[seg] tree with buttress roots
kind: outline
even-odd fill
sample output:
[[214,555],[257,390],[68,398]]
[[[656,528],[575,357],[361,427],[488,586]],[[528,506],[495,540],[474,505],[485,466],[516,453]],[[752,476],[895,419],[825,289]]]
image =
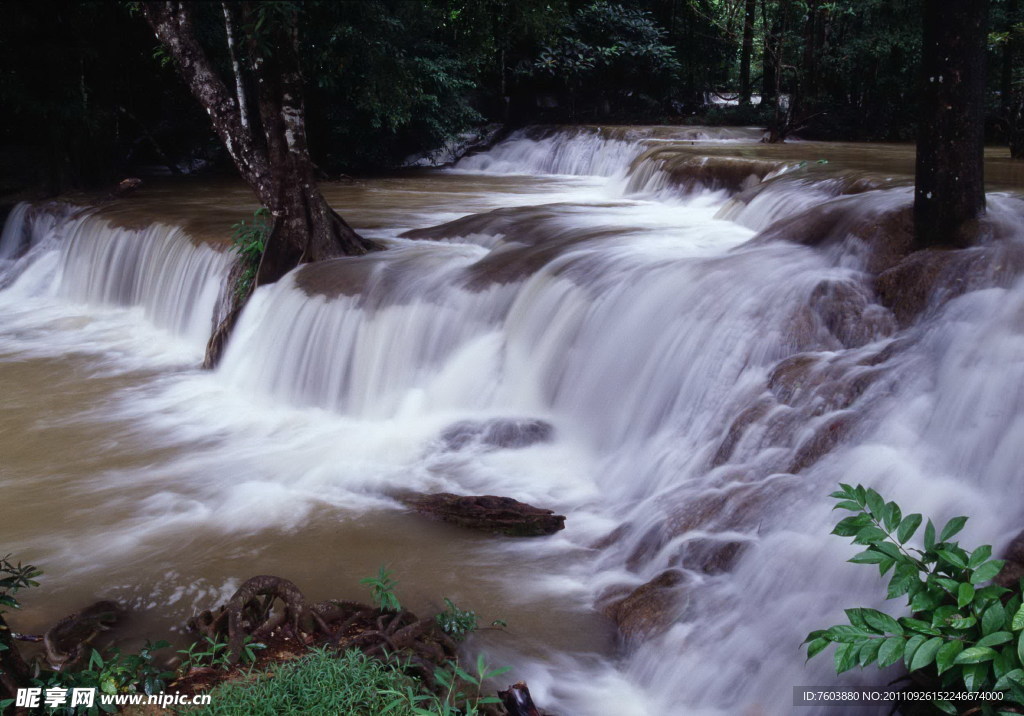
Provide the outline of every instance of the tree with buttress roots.
[[[239,2],[212,4],[149,1],[140,3],[141,12],[173,61],[178,73],[209,116],[213,129],[241,175],[270,213],[271,228],[256,277],[256,285],[274,282],[298,264],[344,256],[360,255],[381,247],[357,234],[327,203],[316,184],[316,170],[307,148],[302,77],[299,66],[299,4],[290,2]],[[230,66],[230,83],[222,78],[212,56],[199,38],[208,39],[211,33],[201,31],[195,13],[217,7],[223,20],[223,37]],[[234,296],[232,309],[210,339],[205,365],[215,365],[246,296]]]

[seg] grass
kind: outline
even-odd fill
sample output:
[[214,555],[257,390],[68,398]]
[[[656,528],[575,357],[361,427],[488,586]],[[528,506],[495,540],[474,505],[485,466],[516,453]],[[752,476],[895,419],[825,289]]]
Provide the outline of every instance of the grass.
[[384,714],[408,716],[416,712],[408,702],[396,703],[395,692],[419,691],[421,684],[393,665],[365,655],[356,649],[337,656],[325,649],[313,649],[309,654],[293,661],[276,665],[266,671],[255,673],[250,677],[224,683],[211,690],[211,705],[186,711],[189,715],[222,716],[245,714],[249,716],[266,716],[295,713],[332,715],[373,716]]

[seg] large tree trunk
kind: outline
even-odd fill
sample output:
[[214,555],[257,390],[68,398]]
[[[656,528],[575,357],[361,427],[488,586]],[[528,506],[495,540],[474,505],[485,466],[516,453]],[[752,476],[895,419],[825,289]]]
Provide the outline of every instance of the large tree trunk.
[[[270,209],[271,231],[256,279],[256,285],[275,281],[298,264],[346,255],[360,255],[380,247],[360,236],[329,206],[317,187],[315,167],[308,153],[304,120],[303,90],[299,64],[297,18],[285,21],[280,14],[268,22],[258,22],[259,4],[246,2],[239,5],[244,25],[253,29],[245,46],[257,88],[258,123],[249,117],[238,44],[235,40],[232,11],[224,11],[225,33],[234,76],[235,93],[221,80],[199,40],[190,2],[142,2],[143,13],[159,40],[166,45],[183,80],[210,117],[212,127],[230,155],[243,179],[251,186],[261,204]],[[205,365],[211,368],[218,360],[226,339],[247,296],[234,295],[230,312],[211,337]]]
[[763,67],[761,97],[762,106],[767,106],[777,101],[779,90],[781,44],[782,28],[782,7],[778,8],[775,16],[769,24],[768,7],[768,0],[762,0],[762,19],[765,30],[763,48]]
[[984,101],[988,0],[973,0],[969,2],[942,3],[933,0],[924,4],[924,38],[922,50],[923,91],[920,111],[921,123],[918,135],[914,211],[916,241],[921,246],[964,246],[971,242],[973,221],[985,210],[984,177]]
[[752,92],[751,90],[750,69],[753,50],[753,42],[756,7],[756,0],[745,0],[744,25],[741,52],[739,105],[750,105]]

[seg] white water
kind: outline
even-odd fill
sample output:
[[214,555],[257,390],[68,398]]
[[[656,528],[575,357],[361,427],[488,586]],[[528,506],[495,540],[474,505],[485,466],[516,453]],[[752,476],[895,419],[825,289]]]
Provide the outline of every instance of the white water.
[[[147,559],[187,533],[258,534],[299,529],[321,509],[354,514],[391,507],[388,495],[403,489],[505,494],[567,513],[567,530],[552,539],[494,546],[494,565],[510,559],[556,566],[506,584],[507,600],[542,610],[561,604],[584,611],[674,568],[684,573],[670,628],[651,640],[628,644],[619,658],[544,650],[490,642],[546,707],[571,714],[791,713],[793,686],[875,684],[893,677],[864,671],[837,680],[826,657],[805,665],[799,643],[808,631],[839,621],[845,606],[878,604],[882,583],[872,569],[844,563],[854,549],[829,533],[835,519],[828,496],[837,481],[869,483],[905,507],[940,519],[972,513],[964,543],[1004,543],[1020,527],[1021,455],[1024,435],[1024,284],[975,291],[952,301],[921,324],[897,333],[881,306],[868,306],[853,317],[862,339],[834,336],[813,298],[823,281],[864,293],[869,285],[856,250],[823,252],[791,244],[743,245],[759,229],[837,195],[828,186],[777,180],[740,205],[723,192],[676,194],[655,168],[630,183],[629,165],[646,147],[637,141],[561,133],[537,140],[522,135],[459,163],[454,173],[474,182],[473,172],[596,175],[608,179],[540,190],[529,205],[436,233],[443,241],[391,239],[388,253],[297,271],[276,285],[262,288],[245,311],[220,368],[212,375],[177,368],[116,403],[118,415],[170,444],[190,444],[188,453],[140,471],[106,471],[103,489],[154,487],[136,504],[137,518],[80,530],[72,544],[47,547],[55,557],[85,548],[98,564]],[[34,248],[6,270],[16,280],[0,294],[5,311],[0,343],[8,356],[84,351],[135,366],[165,366],[171,345],[183,345],[170,365],[197,360],[227,264],[224,255],[192,244],[180,230],[156,225],[139,233],[110,228],[94,215],[46,220],[17,208],[4,231],[0,256],[10,260],[29,234]],[[555,442],[517,449],[449,448],[439,437],[454,422],[497,418],[540,418],[555,426]],[[799,353],[815,364],[795,392],[768,386],[778,363]],[[804,459],[816,436],[839,418],[854,426],[820,461]],[[743,547],[737,562],[724,571],[708,568],[707,548],[727,544]],[[721,446],[737,416],[757,404],[764,408],[724,454]],[[869,211],[907,201],[904,189],[857,197]],[[995,204],[1020,240],[1023,222],[1013,201]],[[451,217],[451,200],[441,197],[417,218]],[[875,368],[867,361],[898,338],[906,345]],[[878,374],[862,391],[844,399],[852,380]],[[617,527],[617,537],[599,549],[591,547]],[[350,284],[362,291],[326,298]],[[42,547],[43,536],[13,546]]]

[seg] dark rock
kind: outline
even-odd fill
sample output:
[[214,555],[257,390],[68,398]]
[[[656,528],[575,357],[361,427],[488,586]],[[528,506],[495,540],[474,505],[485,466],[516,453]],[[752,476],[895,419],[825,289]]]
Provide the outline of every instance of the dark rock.
[[1021,578],[1024,578],[1024,530],[1013,538],[1004,551],[1003,557],[1007,562],[994,580],[997,585],[1012,589],[1017,589]]
[[509,536],[521,537],[550,535],[564,528],[565,515],[555,515],[552,511],[535,507],[507,497],[493,496],[458,496],[448,492],[402,498],[403,502],[421,514],[472,529]]
[[699,538],[686,541],[681,549],[679,562],[684,568],[701,571],[706,574],[713,575],[721,574],[731,571],[749,545],[746,541],[722,540],[706,538]]
[[604,613],[616,623],[622,636],[628,640],[642,640],[664,631],[676,621],[679,609],[680,586],[685,582],[685,574],[678,570],[666,570],[652,580],[637,588],[625,597],[609,603],[604,609]]
[[440,438],[446,450],[457,451],[475,444],[483,447],[504,449],[526,447],[537,443],[550,442],[554,432],[552,424],[536,419],[495,419],[484,421],[463,421],[452,425],[445,429]]

